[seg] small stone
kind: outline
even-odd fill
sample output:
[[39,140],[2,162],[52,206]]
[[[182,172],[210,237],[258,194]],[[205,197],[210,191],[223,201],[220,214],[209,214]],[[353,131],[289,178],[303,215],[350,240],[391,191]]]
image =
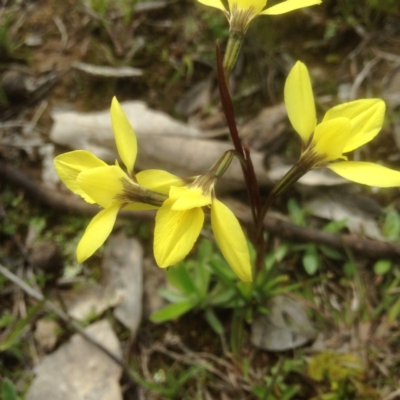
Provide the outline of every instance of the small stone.
[[269,315],[261,314],[255,319],[251,327],[251,342],[256,347],[270,351],[285,351],[294,349],[303,345],[315,338],[316,332],[312,324],[307,315],[306,308],[303,304],[288,296],[284,295],[277,295],[268,302],[267,306],[270,311]]
[[57,342],[58,334],[61,330],[60,326],[56,321],[48,319],[39,319],[36,323],[36,328],[34,332],[34,337],[39,347],[45,352],[49,352],[54,349]]
[[112,292],[121,296],[121,301],[116,306],[114,310],[115,317],[125,326],[130,329],[133,338],[135,336],[139,328],[142,316],[143,278],[142,264],[143,262],[143,250],[139,242],[133,238],[129,238],[122,232],[111,237],[108,242],[102,267],[104,272],[105,287]]
[[[46,356],[39,365],[34,368],[36,376],[25,398],[27,400],[122,400],[122,395],[119,383],[123,369],[97,347],[90,343],[79,334],[74,334],[69,341],[61,346],[54,352]],[[107,320],[103,320],[88,326],[84,331],[118,358],[122,356],[121,346],[111,326]]]

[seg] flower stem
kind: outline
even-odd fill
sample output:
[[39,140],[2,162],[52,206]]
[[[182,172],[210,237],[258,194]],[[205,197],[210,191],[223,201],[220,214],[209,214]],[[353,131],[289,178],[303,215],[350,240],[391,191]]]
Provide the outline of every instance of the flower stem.
[[230,31],[226,50],[223,61],[223,66],[225,77],[226,82],[228,87],[229,79],[231,72],[235,66],[241,49],[244,37],[244,33],[239,31]]
[[257,222],[255,232],[255,242],[257,250],[257,254],[255,264],[255,275],[262,267],[266,251],[266,244],[264,238],[263,224],[266,215],[274,200],[286,191],[306,173],[309,170],[298,162],[293,166],[273,188],[262,207],[257,219]]
[[243,145],[240,139],[236,124],[232,101],[227,86],[221,53],[218,41],[216,47],[218,78],[218,83],[222,107],[224,112],[229,129],[231,138],[235,149],[245,162],[246,163],[241,163],[242,172],[244,177],[249,198],[253,217],[254,224],[256,226],[257,216],[261,208],[260,193],[259,195],[258,185],[250,155],[249,149]]
[[126,179],[122,179],[123,191],[120,195],[116,196],[116,198],[124,203],[128,204],[133,203],[143,203],[161,207],[164,202],[168,197],[167,195],[151,190],[147,189],[140,185],[132,182]]
[[308,169],[304,167],[301,163],[297,162],[284,176],[273,188],[262,207],[259,217],[258,222],[256,229],[256,233],[259,234],[262,230],[264,219],[268,211],[274,200],[285,192],[304,175],[308,172]]

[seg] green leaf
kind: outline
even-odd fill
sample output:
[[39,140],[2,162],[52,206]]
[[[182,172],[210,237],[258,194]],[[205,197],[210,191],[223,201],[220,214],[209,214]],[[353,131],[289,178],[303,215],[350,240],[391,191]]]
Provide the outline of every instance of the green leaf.
[[193,293],[198,293],[198,291],[189,272],[184,263],[180,263],[177,265],[169,268],[167,274],[167,279],[170,284],[182,292],[188,294],[193,295]]
[[321,246],[318,247],[321,252],[327,257],[334,260],[342,260],[343,258],[343,256],[340,251],[336,250],[326,246],[321,245]]
[[400,217],[398,213],[394,210],[390,210],[386,215],[385,221],[383,227],[383,232],[384,236],[390,239],[394,240],[399,238],[400,234]]
[[302,260],[303,265],[306,272],[310,275],[314,275],[318,269],[319,267],[319,261],[318,254],[316,250],[315,246],[310,246],[308,250],[304,253]]
[[24,329],[30,322],[41,307],[43,303],[43,301],[37,303],[28,310],[26,317],[18,321],[12,330],[9,334],[0,344],[0,351],[4,351],[12,347],[22,333]]
[[[275,264],[276,260],[275,261],[274,253],[273,252],[269,252],[266,256],[264,262],[266,270],[270,270]],[[257,275],[256,278],[258,277]]]
[[207,321],[211,327],[214,331],[216,333],[221,336],[224,332],[224,330],[223,326],[221,322],[212,309],[207,309],[205,312],[205,317]]
[[392,265],[392,261],[388,259],[380,259],[382,260],[378,260],[374,265],[374,270],[375,274],[379,275],[383,275],[387,273],[391,270]]
[[270,291],[276,287],[278,287],[285,283],[289,281],[289,277],[290,276],[281,274],[269,280],[269,281],[265,283],[261,289],[263,296],[267,296],[270,292]]
[[354,263],[349,261],[350,262],[345,262],[343,265],[343,270],[346,276],[350,278],[355,276],[355,275],[357,271],[356,267]]
[[301,226],[305,226],[306,224],[305,217],[305,213],[304,211],[294,199],[290,199],[288,202],[288,209],[290,217],[290,218],[294,224]]
[[12,381],[7,378],[4,378],[2,382],[2,397],[0,397],[4,400],[17,400],[18,398],[16,390],[14,385]]
[[277,262],[281,262],[286,256],[289,250],[289,245],[286,243],[279,245],[274,252],[274,257]]
[[398,298],[396,302],[394,304],[390,309],[388,313],[388,318],[389,322],[394,322],[399,314],[400,312],[400,298]]
[[213,306],[230,307],[236,306],[237,302],[233,300],[237,299],[237,290],[233,288],[226,288],[226,286],[219,283],[215,287],[209,295],[208,298],[209,299],[208,304]]
[[252,386],[251,389],[253,393],[254,394],[256,395],[258,399],[265,399],[265,397],[264,396],[267,390],[267,388],[263,385],[264,386],[259,385],[257,386]]
[[[269,295],[270,297],[275,296],[279,294],[285,293],[292,292],[304,286],[304,282],[301,281],[296,283],[289,285],[276,286],[269,291]],[[307,281],[308,285],[314,282],[315,281],[319,281],[320,279],[321,278],[317,277]]]
[[204,366],[195,366],[193,367],[188,367],[184,370],[173,368],[166,369],[160,368],[158,372],[162,372],[165,380],[158,383],[144,379],[142,375],[133,369],[129,370],[137,382],[144,387],[158,393],[165,399],[175,399],[179,397],[181,387],[193,376],[199,377],[199,374],[206,369]]
[[160,296],[167,300],[171,303],[179,303],[188,300],[188,296],[179,292],[179,293],[165,289],[161,289],[156,292],[160,295]]
[[198,249],[198,259],[200,263],[207,263],[212,256],[213,252],[213,244],[210,240],[204,239],[200,242]]
[[[177,381],[176,379],[176,383],[178,387],[182,387],[192,376],[198,376],[198,374],[206,369],[205,367],[200,365],[201,366],[194,366],[190,368],[189,369],[189,370],[179,375]],[[176,394],[176,390],[175,393],[173,394]]]
[[341,219],[343,220],[336,221],[332,221],[327,224],[323,229],[323,231],[328,232],[334,233],[338,233],[343,230],[346,227],[347,221],[348,223],[347,219]]
[[289,250],[289,246],[286,242],[272,251],[270,251],[267,255],[265,259],[265,265],[267,270],[269,270],[277,263],[279,263],[284,259],[287,254]]
[[10,326],[14,320],[14,316],[12,314],[8,314],[8,313],[1,316],[0,317],[0,328],[2,328]]
[[211,266],[213,271],[220,279],[225,284],[230,287],[236,287],[237,280],[236,276],[225,260],[224,260],[220,254],[214,254],[211,260],[210,266]]
[[251,300],[253,293],[253,286],[252,282],[245,282],[241,281],[237,283],[237,286],[244,299],[248,300],[246,301],[251,301]]
[[299,392],[300,388],[297,386],[291,386],[287,388],[286,389],[282,397],[282,400],[288,400],[292,399],[293,396]]
[[202,298],[204,299],[208,296],[209,285],[211,277],[211,272],[209,268],[205,265],[200,265],[196,268],[195,277],[195,283],[199,293]]
[[209,257],[203,257],[199,259],[198,265],[194,268],[194,282],[202,298],[206,297],[208,293],[208,289],[211,276],[211,271],[209,265]]
[[169,305],[160,310],[153,313],[150,317],[150,321],[157,323],[172,320],[186,313],[197,306],[198,302],[196,298],[195,300],[190,300],[183,302]]

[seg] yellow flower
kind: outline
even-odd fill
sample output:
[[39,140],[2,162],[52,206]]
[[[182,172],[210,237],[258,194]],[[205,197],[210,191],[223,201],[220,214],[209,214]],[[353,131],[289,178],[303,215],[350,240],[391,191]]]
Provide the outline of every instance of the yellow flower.
[[79,195],[90,204],[96,203],[103,208],[91,221],[77,247],[77,256],[78,262],[83,262],[93,254],[104,242],[110,234],[115,222],[117,214],[120,209],[140,210],[155,208],[161,205],[166,198],[171,185],[179,186],[185,184],[180,179],[164,171],[158,170],[147,170],[134,174],[133,169],[137,153],[137,143],[135,134],[122,108],[114,96],[111,106],[111,120],[118,152],[120,157],[126,168],[126,173],[118,164],[110,166],[88,151],[80,150],[70,152],[57,156],[54,161],[55,168],[60,178],[71,191]]
[[249,25],[252,20],[259,15],[274,15],[286,13],[301,8],[321,4],[322,0],[287,0],[269,8],[265,9],[268,0],[227,0],[229,7],[229,9],[225,6],[223,0],[197,0],[203,4],[220,9],[226,16],[229,22],[231,31],[246,32]]
[[248,246],[240,224],[230,209],[215,197],[214,185],[216,180],[215,175],[207,174],[198,177],[191,185],[181,187],[171,186],[168,199],[157,212],[154,236],[154,253],[157,264],[163,268],[175,264],[185,258],[198,238],[204,222],[204,214],[203,207],[211,207],[211,225],[217,242],[225,259],[240,279],[247,282],[252,280],[252,274]]
[[320,124],[316,123],[316,113],[311,83],[306,66],[302,62],[297,62],[290,72],[286,81],[284,95],[288,116],[294,128],[300,136],[303,144],[301,157],[298,163],[305,171],[318,167],[325,167],[330,169],[345,178],[355,182],[372,186],[383,187],[400,186],[400,172],[373,163],[365,162],[348,161],[344,154],[354,150],[373,139],[379,132],[383,124],[385,109],[385,103],[380,99],[363,99],[345,103],[334,107],[328,110]]

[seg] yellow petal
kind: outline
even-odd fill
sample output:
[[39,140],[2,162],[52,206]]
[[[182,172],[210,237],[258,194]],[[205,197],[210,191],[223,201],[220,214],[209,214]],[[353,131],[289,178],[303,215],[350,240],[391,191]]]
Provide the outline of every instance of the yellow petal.
[[82,172],[86,170],[108,165],[89,152],[82,150],[78,150],[59,155],[54,160],[54,165],[58,175],[63,182],[67,187],[70,190],[74,193],[80,195],[83,199],[89,203],[94,203],[95,201],[86,193],[80,188],[77,182],[77,176]]
[[172,207],[173,210],[188,210],[193,208],[202,207],[211,204],[211,194],[204,195],[202,190],[199,186],[194,188],[186,186],[182,187],[178,187],[172,186],[170,190],[169,197],[175,203]]
[[344,146],[351,131],[351,122],[346,118],[337,118],[322,123],[317,126],[314,133],[312,144],[315,153],[324,158],[320,161],[322,162],[335,160],[342,156]]
[[325,115],[323,121],[339,117],[345,117],[351,120],[352,130],[344,149],[345,153],[353,150],[372,140],[379,132],[383,124],[385,109],[385,104],[383,100],[379,99],[363,99],[342,104],[331,108]]
[[265,0],[228,0],[229,5],[231,13],[236,7],[236,9],[241,11],[246,10],[251,10],[253,14],[258,15],[265,6],[267,1]]
[[123,179],[129,180],[126,174],[119,166],[107,166],[105,167],[100,167],[85,171],[78,175],[77,182],[80,188],[86,193],[98,204],[104,208],[109,207],[114,200],[116,196],[123,193],[123,185],[122,183]]
[[238,221],[230,209],[221,202],[214,198],[211,208],[211,222],[213,231],[217,242],[225,259],[240,279],[246,282],[252,281],[252,273],[248,246],[242,229]]
[[154,234],[154,253],[157,264],[163,268],[174,264],[182,260],[189,252],[192,248],[200,233],[204,220],[204,212],[199,208],[195,208],[190,210],[180,211],[175,211],[171,209],[174,202],[168,198],[156,214],[156,222]]
[[77,259],[80,264],[91,256],[105,241],[111,232],[113,227],[120,207],[120,203],[114,203],[112,206],[99,212],[91,221],[77,247]]
[[373,163],[365,162],[358,162],[347,161],[343,162],[339,162],[330,164],[326,167],[328,167],[339,175],[349,180],[362,184],[379,187],[395,187],[400,186],[400,172]]
[[133,170],[134,164],[136,159],[137,151],[137,142],[135,134],[132,127],[127,118],[118,100],[114,97],[112,100],[111,109],[111,118],[117,149],[120,157],[130,174]]
[[170,190],[170,186],[176,186],[178,187],[183,186],[187,183],[180,178],[174,175],[162,170],[146,170],[140,172],[136,174],[136,178],[139,184],[144,187],[151,190],[156,191],[160,193],[168,195]]
[[314,130],[316,125],[316,114],[314,100],[310,78],[306,66],[302,63],[298,61],[291,70],[286,80],[284,92],[285,103],[289,119],[293,127],[301,137],[303,142],[306,143]]
[[209,6],[217,8],[223,11],[226,11],[226,9],[223,4],[222,1],[218,0],[197,0],[201,3],[207,6]]
[[261,14],[275,15],[280,14],[286,13],[297,9],[306,7],[314,5],[318,5],[322,3],[322,0],[288,0],[280,3],[263,11]]

